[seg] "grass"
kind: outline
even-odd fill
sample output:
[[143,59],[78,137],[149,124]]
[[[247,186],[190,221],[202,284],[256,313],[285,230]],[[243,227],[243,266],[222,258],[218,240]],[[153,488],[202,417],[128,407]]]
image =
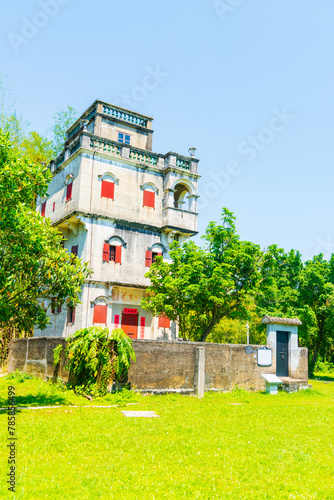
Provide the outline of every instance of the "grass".
[[[15,494],[6,491],[5,477],[7,472],[6,429],[6,412],[0,414],[2,429],[1,438],[0,497],[20,499],[176,499],[334,499],[334,432],[333,421],[334,399],[334,383],[312,380],[313,389],[294,394],[280,393],[275,396],[236,390],[231,393],[207,394],[203,400],[181,395],[143,396],[134,394],[112,395],[91,402],[68,391],[35,379],[19,381],[1,379],[0,384],[1,406],[6,403],[8,385],[16,386],[17,404],[28,406],[79,404],[79,408],[63,408],[27,410],[17,410],[16,422],[18,442],[17,467],[17,486]],[[125,404],[133,401],[140,404],[126,409],[156,411],[160,418],[147,419],[125,418],[121,412],[123,407],[97,408],[82,408],[82,405]]]

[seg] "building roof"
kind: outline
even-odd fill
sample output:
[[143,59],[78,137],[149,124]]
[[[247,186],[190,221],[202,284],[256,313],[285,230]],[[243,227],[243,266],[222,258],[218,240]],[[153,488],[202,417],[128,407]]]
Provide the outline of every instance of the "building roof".
[[262,323],[267,324],[280,324],[297,325],[302,325],[302,322],[297,318],[292,319],[288,318],[272,317],[265,315],[262,320]]

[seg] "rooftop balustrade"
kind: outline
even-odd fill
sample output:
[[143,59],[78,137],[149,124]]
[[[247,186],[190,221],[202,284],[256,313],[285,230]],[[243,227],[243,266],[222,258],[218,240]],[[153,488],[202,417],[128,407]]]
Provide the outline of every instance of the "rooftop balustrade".
[[118,158],[122,158],[135,163],[144,167],[152,166],[162,170],[166,168],[175,168],[187,170],[193,173],[197,173],[197,160],[183,156],[173,152],[162,155],[128,145],[123,144],[116,141],[95,136],[83,129],[76,138],[67,145],[68,155],[64,149],[53,162],[56,170],[70,156],[74,154],[80,147],[86,148],[90,148],[96,151],[109,154]]
[[136,114],[120,110],[111,106],[103,105],[103,114],[119,119],[128,123],[129,123],[141,126],[146,128],[147,126],[147,122],[148,120],[143,118]]
[[109,140],[105,139],[97,139],[92,137],[90,141],[90,147],[96,150],[103,152],[111,153],[113,155],[120,157],[122,152],[122,146],[121,144],[114,141]]

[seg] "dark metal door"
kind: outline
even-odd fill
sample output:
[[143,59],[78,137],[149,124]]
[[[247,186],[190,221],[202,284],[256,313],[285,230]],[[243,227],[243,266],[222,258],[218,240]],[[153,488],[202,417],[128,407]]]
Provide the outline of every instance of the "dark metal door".
[[276,376],[289,377],[288,362],[288,332],[277,332],[276,358]]

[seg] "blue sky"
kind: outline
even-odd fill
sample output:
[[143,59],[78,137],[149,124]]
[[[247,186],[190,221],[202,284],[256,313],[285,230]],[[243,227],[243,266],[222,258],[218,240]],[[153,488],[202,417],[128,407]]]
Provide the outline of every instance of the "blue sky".
[[122,105],[154,117],[154,151],[163,153],[172,150],[186,155],[190,146],[196,146],[200,172],[199,232],[203,233],[209,220],[218,220],[223,205],[235,212],[240,237],[260,244],[264,248],[273,242],[287,249],[299,249],[306,259],[321,251],[327,256],[334,251],[333,142],[333,118],[334,114],[333,83],[334,0],[208,0],[130,1],[42,0],[38,1],[16,0],[2,5],[0,21],[1,45],[1,72],[8,74],[17,81],[22,100],[21,111],[32,127],[42,133],[46,130],[55,111],[71,105],[81,113],[97,98]]

